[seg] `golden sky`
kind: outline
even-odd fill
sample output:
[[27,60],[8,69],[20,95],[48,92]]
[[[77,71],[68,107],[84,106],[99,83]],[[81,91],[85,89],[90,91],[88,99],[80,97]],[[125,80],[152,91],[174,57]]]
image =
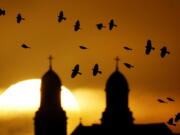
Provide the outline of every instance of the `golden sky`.
[[[17,82],[29,79],[40,78],[48,68],[48,62],[47,58],[50,54],[54,56],[53,67],[60,76],[64,85],[70,89],[76,96],[82,108],[82,114],[84,117],[84,123],[90,124],[95,122],[99,122],[105,103],[104,90],[106,81],[109,75],[114,71],[115,67],[114,57],[119,56],[121,60],[119,66],[121,72],[127,77],[130,87],[130,93],[129,97],[130,103],[130,107],[134,114],[136,120],[135,123],[165,122],[171,117],[179,111],[180,97],[180,84],[179,86],[180,74],[179,70],[180,68],[180,47],[178,44],[180,16],[180,0],[85,0],[0,0],[0,8],[6,9],[6,16],[0,16],[0,28],[1,32],[0,37],[0,59],[1,63],[0,70],[0,74],[1,78],[0,85],[1,92],[11,85]],[[106,26],[111,19],[114,19],[118,27],[110,31],[108,29],[98,30],[95,25],[98,23],[104,23]],[[147,39],[151,40],[153,45],[156,49],[148,56],[145,55],[145,47]],[[82,75],[72,79],[70,75],[75,64],[79,64]],[[176,102],[166,105],[159,104],[156,100],[159,98],[165,99],[167,96],[176,99]],[[98,63],[103,73],[95,77],[92,76],[92,66]],[[90,101],[96,95],[95,103],[89,104],[91,110],[87,114],[84,108],[83,103],[84,100]],[[63,10],[67,20],[59,24],[56,20],[60,10]],[[164,58],[160,58],[160,49],[165,45],[171,53]],[[73,27],[76,20],[80,20],[81,24],[82,30],[74,32]],[[20,24],[16,24],[16,17],[19,12],[26,19]],[[121,63],[126,62],[130,63],[136,67],[129,70]],[[24,43],[32,47],[28,50],[23,49],[19,46]],[[132,52],[124,51],[123,46],[128,46],[134,49]],[[79,44],[90,48],[87,50],[79,50]],[[175,128],[170,128],[176,132],[180,132],[180,124]],[[82,99],[82,94],[86,95],[87,99]],[[84,114],[88,115],[87,118]]]

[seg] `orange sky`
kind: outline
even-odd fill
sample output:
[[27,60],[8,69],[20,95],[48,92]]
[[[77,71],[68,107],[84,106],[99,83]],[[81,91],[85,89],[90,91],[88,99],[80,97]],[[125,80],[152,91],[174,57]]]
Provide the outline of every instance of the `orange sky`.
[[[1,77],[0,86],[1,91],[5,90],[6,88],[15,83],[23,80],[41,77],[48,67],[47,57],[51,54],[54,56],[53,66],[55,70],[60,76],[64,85],[73,91],[81,105],[83,100],[91,100],[89,94],[101,93],[101,98],[97,98],[98,104],[89,104],[90,108],[95,108],[89,113],[85,123],[98,122],[105,102],[104,91],[105,83],[108,77],[115,69],[113,60],[115,56],[121,57],[120,66],[120,70],[127,77],[130,87],[130,107],[134,114],[137,123],[141,122],[166,122],[168,118],[174,116],[175,113],[179,112],[180,96],[180,85],[179,87],[180,73],[179,71],[180,67],[180,47],[177,40],[179,36],[179,26],[180,0],[138,0],[134,1],[130,0],[96,0],[92,1],[84,0],[31,0],[27,1],[23,0],[0,0],[1,8],[6,9],[6,16],[0,16],[0,27],[1,31],[0,42],[0,61],[1,59],[0,73]],[[118,26],[112,31],[105,29],[101,31],[97,30],[95,24],[103,22],[106,26],[110,19],[114,19]],[[84,74],[73,79],[70,77],[71,71],[75,64],[80,64],[80,70]],[[151,39],[153,45],[156,49],[148,56],[145,55],[145,47],[147,39]],[[160,98],[165,99],[168,96],[175,98],[177,102],[166,105],[159,104],[155,99]],[[163,59],[159,56],[161,46],[167,46],[171,54]],[[91,72],[94,64],[99,64],[103,74],[93,77]],[[57,21],[58,12],[63,10],[68,20],[59,24]],[[78,18],[81,23],[82,30],[78,32],[73,32],[73,25]],[[17,13],[21,13],[25,20],[22,24],[16,24],[16,17]],[[127,62],[133,64],[135,68],[130,70],[123,66],[122,62]],[[25,50],[19,46],[23,43],[30,45],[33,49]],[[135,50],[131,52],[123,51],[123,46],[129,46]],[[88,46],[89,50],[79,50],[78,45]],[[172,131],[180,132],[180,124]],[[82,100],[81,95],[85,92],[87,98]],[[99,105],[99,110],[95,109]],[[90,117],[94,116],[94,120]]]

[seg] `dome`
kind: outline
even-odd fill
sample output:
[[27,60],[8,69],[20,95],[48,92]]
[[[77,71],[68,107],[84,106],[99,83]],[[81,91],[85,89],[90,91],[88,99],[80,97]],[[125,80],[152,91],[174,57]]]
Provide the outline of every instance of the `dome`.
[[117,69],[115,72],[111,74],[107,81],[106,85],[106,89],[107,91],[109,87],[113,88],[112,87],[121,89],[125,89],[128,90],[128,83],[126,79],[122,73],[120,73]]
[[51,69],[50,69],[43,75],[42,79],[42,83],[52,86],[54,86],[60,88],[61,86],[61,81],[58,75]]

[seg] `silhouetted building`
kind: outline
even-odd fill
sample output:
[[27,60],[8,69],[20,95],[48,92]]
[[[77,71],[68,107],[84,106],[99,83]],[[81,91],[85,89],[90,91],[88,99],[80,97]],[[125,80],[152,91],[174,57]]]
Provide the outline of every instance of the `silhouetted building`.
[[36,112],[34,120],[35,120],[35,135],[66,135],[67,125],[67,120],[66,113],[63,109],[61,105],[61,81],[57,74],[52,70],[52,68],[51,61],[52,57],[50,57],[50,69],[46,72],[42,78],[41,83],[41,98],[39,110]]
[[102,115],[101,122],[101,124],[94,124],[91,126],[84,126],[81,122],[76,128],[71,135],[131,135],[135,134],[140,135],[171,135],[173,134],[169,128],[163,123],[151,124],[134,124],[133,122],[133,118],[132,113],[129,109],[128,104],[128,96],[129,90],[128,83],[126,79],[123,74],[119,72],[118,65],[118,58],[116,58],[117,63],[116,64],[116,68],[115,72],[111,75],[107,81],[105,90],[106,94],[106,106],[105,110]]

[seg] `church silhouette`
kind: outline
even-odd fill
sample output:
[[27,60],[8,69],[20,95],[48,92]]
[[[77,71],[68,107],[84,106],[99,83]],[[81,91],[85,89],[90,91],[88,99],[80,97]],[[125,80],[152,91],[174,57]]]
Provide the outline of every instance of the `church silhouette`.
[[[80,123],[70,135],[130,135],[134,134],[141,135],[174,135],[171,131],[166,125],[165,123],[145,124],[133,124],[134,119],[130,110],[128,106],[128,99],[129,89],[127,80],[124,76],[119,70],[118,65],[118,58],[116,58],[116,68],[114,72],[110,76],[107,81],[105,89],[106,95],[106,107],[104,112],[102,113],[101,124],[94,124],[91,126],[86,126]],[[34,120],[35,130],[35,135],[67,135],[67,120],[66,113],[63,109],[61,105],[61,101],[60,97],[61,91],[61,81],[57,74],[53,71],[51,62],[52,58],[50,56],[50,65],[49,69],[42,78],[41,87],[41,98],[39,110],[36,112]]]

